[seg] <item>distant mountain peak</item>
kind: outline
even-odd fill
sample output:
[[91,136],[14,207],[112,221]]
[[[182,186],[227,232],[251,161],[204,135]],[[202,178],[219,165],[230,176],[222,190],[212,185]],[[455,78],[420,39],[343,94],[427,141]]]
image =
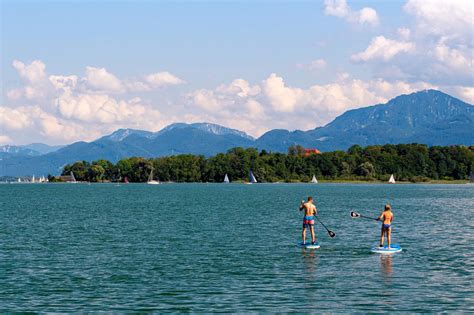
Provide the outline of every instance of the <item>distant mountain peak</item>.
[[218,135],[234,135],[245,138],[250,140],[254,140],[254,138],[242,131],[225,127],[220,125],[211,123],[204,122],[202,123],[193,123],[189,124],[185,123],[175,123],[168,126],[159,131],[159,135],[164,133],[176,129],[183,129],[188,128],[200,130],[211,134]]
[[153,132],[128,128],[122,128],[115,131],[111,134],[103,137],[98,140],[107,140],[115,142],[119,142],[131,135],[136,134],[146,138],[152,138],[154,134]]

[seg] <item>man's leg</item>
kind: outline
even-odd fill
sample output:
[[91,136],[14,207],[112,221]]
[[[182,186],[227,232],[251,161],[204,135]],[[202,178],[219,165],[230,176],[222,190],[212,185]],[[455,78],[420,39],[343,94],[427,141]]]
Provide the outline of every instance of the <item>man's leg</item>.
[[315,236],[314,229],[314,225],[311,225],[310,227],[312,242],[314,245],[315,241]]
[[381,230],[380,245],[380,247],[383,247],[384,241],[384,229],[382,226]]
[[303,226],[302,232],[302,236],[303,244],[305,244],[306,234],[306,226]]
[[390,248],[391,242],[391,227],[386,230],[387,236],[387,238],[388,248]]

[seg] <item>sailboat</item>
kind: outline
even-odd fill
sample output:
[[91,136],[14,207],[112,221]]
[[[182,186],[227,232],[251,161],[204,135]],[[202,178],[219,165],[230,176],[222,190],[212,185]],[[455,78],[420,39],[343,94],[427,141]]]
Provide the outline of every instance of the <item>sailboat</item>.
[[312,183],[318,183],[318,181],[315,175],[313,175],[311,182]]
[[31,183],[35,183],[36,182],[35,177],[33,174],[31,181]]
[[21,180],[21,178],[18,178],[17,182],[19,183],[23,182]]
[[77,182],[74,175],[72,171],[70,173],[70,180],[67,181],[67,183],[77,183]]
[[388,182],[388,183],[393,184],[395,184],[396,183],[394,177],[394,176],[395,175],[391,174],[390,178]]
[[153,171],[154,169],[152,168],[150,173],[149,178],[147,182],[147,184],[154,185],[160,184],[160,182],[155,180],[153,180]]
[[226,183],[230,183],[229,179],[227,174],[225,174],[225,177],[223,182]]
[[252,170],[250,170],[249,178],[249,182],[248,184],[258,183],[257,182],[257,181],[254,175],[253,174]]

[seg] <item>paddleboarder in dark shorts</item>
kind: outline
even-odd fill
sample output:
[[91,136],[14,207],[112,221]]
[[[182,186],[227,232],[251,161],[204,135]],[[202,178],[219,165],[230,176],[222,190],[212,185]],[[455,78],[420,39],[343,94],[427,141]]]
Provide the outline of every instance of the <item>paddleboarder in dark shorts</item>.
[[302,201],[299,209],[301,212],[304,208],[305,215],[303,219],[302,234],[303,244],[306,244],[305,239],[306,241],[306,229],[309,228],[310,230],[312,240],[312,244],[315,244],[316,242],[314,230],[314,217],[317,213],[317,209],[313,203],[313,198],[309,196],[307,202]]
[[380,247],[383,247],[384,241],[384,235],[386,235],[387,239],[388,248],[390,249],[391,241],[391,224],[393,220],[394,216],[391,210],[391,206],[387,203],[384,208],[384,210],[381,214],[377,220],[382,221],[381,234],[380,243]]

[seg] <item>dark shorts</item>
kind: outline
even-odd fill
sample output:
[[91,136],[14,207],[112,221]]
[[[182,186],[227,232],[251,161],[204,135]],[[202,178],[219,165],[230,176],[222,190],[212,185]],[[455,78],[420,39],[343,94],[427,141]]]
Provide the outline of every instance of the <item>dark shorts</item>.
[[389,230],[391,226],[391,224],[382,224],[382,230]]
[[304,216],[303,221],[303,228],[308,228],[314,225],[314,216]]

